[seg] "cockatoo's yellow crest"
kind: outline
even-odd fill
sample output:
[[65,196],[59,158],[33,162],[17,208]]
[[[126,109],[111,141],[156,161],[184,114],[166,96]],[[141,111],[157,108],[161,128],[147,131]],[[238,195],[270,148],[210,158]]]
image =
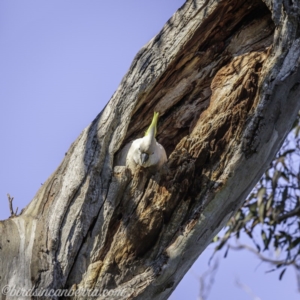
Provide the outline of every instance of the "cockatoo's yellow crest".
[[150,132],[153,127],[154,129],[154,137],[156,136],[157,132],[157,125],[159,113],[158,112],[154,112],[154,115],[151,123],[149,127],[145,133],[145,136],[147,136]]

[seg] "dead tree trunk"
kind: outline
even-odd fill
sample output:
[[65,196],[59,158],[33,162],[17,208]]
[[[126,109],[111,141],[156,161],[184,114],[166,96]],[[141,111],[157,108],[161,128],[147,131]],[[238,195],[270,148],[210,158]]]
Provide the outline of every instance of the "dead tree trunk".
[[[167,23],[159,34],[140,50],[116,92],[105,108],[72,145],[60,166],[50,177],[21,215],[0,223],[0,272],[1,288],[6,285],[37,291],[43,289],[98,289],[106,292],[97,299],[114,299],[113,292],[122,290],[119,299],[167,299],[189,268],[243,201],[279,148],[291,126],[300,107],[300,61],[299,0],[188,0]],[[151,119],[154,110],[160,112],[158,140],[167,149],[168,162],[161,172],[152,175],[143,169],[132,175],[126,167],[115,166],[114,158],[127,142],[142,135]],[[82,295],[76,298],[90,298]]]

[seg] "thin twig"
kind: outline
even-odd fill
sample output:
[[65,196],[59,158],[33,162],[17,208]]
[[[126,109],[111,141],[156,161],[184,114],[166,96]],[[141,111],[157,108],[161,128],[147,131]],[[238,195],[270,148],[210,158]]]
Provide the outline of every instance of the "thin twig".
[[236,281],[236,285],[246,292],[249,296],[251,296],[253,300],[261,300],[261,298],[255,295],[251,288],[245,284],[241,283],[237,278]]
[[199,288],[199,294],[198,299],[201,300],[207,300],[208,298],[208,296],[214,283],[216,274],[218,268],[219,262],[220,261],[216,260],[215,261],[212,267],[211,267],[201,275],[200,276],[194,273],[192,269],[191,273],[198,279],[200,287]]
[[9,217],[14,217],[17,215],[18,207],[15,213],[14,211],[13,208],[13,203],[14,197],[11,197],[9,193],[7,195],[9,203],[9,207],[11,216]]
[[300,268],[295,267],[296,276],[297,284],[298,291],[300,294]]
[[263,261],[270,263],[274,265],[294,265],[295,267],[299,267],[296,262],[295,260],[276,260],[268,258],[263,255],[255,249],[247,245],[243,244],[239,244],[236,246],[230,245],[229,243],[228,247],[231,249],[236,250],[243,250],[245,249],[253,253],[257,256]]

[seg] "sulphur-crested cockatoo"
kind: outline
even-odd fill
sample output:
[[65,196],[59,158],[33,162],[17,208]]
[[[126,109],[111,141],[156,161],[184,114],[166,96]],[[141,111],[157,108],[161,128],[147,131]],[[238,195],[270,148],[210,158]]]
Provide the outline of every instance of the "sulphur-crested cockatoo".
[[154,112],[154,115],[152,121],[143,138],[141,138],[134,140],[129,148],[126,158],[126,166],[130,168],[133,172],[139,165],[145,168],[150,168],[156,170],[158,170],[167,160],[166,152],[162,145],[157,142],[155,138],[157,131],[158,112]]

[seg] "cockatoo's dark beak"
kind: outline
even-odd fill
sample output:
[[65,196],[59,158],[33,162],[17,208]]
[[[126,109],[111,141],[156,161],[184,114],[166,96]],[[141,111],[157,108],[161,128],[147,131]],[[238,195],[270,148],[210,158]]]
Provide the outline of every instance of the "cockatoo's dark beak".
[[142,164],[144,164],[148,161],[149,157],[150,156],[146,153],[142,153],[141,156],[141,160]]

